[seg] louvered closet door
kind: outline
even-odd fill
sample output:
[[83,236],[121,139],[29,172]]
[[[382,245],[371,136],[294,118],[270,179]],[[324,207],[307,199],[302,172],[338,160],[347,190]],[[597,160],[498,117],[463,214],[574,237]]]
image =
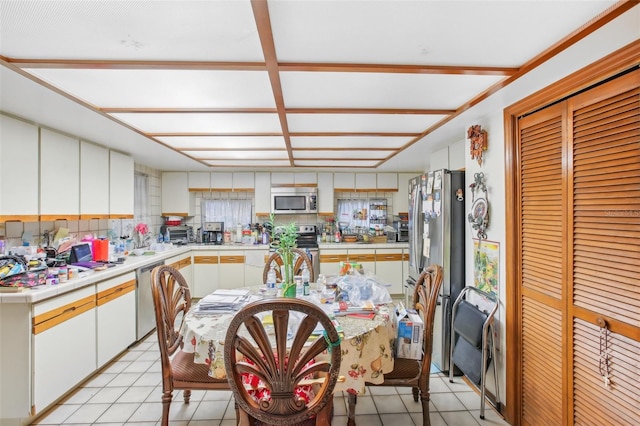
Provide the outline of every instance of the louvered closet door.
[[563,423],[563,343],[562,339],[563,321],[563,240],[563,198],[562,159],[563,123],[563,105],[555,105],[519,120],[520,138],[519,142],[520,174],[519,188],[521,201],[520,232],[521,269],[519,280],[521,299],[521,309],[522,411],[522,424],[539,425],[559,425]]
[[[572,205],[573,233],[572,295],[569,310],[572,326],[573,354],[572,358],[573,418],[575,424],[620,425],[640,425],[640,71],[636,71],[569,99],[568,107],[573,123],[572,141],[573,151]],[[600,329],[596,324],[598,317],[606,320],[611,330],[609,339],[611,386],[605,387],[599,369],[601,346]]]

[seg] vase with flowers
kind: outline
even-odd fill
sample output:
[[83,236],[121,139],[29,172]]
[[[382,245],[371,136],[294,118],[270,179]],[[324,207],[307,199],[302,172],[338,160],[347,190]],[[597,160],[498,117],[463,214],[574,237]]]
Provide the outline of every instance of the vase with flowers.
[[[271,241],[270,246],[275,249],[275,252],[279,254],[282,260],[282,268],[281,272],[282,280],[282,295],[285,297],[296,297],[296,284],[294,280],[294,269],[295,255],[294,250],[297,246],[297,232],[298,228],[294,222],[292,222],[282,228],[276,235],[271,235]],[[271,225],[270,228],[272,233],[275,234],[275,228],[274,223],[275,215],[271,214],[269,221]]]
[[138,249],[146,247],[149,245],[149,240],[150,238],[148,225],[144,223],[138,223],[134,229],[134,248]]

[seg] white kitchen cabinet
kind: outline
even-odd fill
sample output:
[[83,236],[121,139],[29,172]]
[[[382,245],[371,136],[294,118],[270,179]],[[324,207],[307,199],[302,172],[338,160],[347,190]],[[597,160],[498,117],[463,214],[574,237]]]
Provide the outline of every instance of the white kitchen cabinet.
[[398,173],[376,173],[376,187],[378,192],[396,192],[398,189]]
[[136,341],[136,279],[134,271],[120,276],[96,283],[97,358],[97,368],[101,368]]
[[233,172],[233,191],[248,192],[253,192],[255,188],[255,174],[252,172]]
[[33,348],[33,367],[32,385],[33,397],[32,406],[38,414],[57,399],[96,371],[96,313],[95,286],[92,285],[33,305],[33,332],[32,336]]
[[245,286],[244,270],[245,268],[244,250],[231,250],[229,251],[222,251],[220,254],[219,279],[220,288],[238,288]]
[[82,140],[80,143],[80,219],[107,219],[109,216],[109,197],[104,195],[109,193],[109,181],[110,177],[109,154],[109,149]]
[[294,172],[275,172],[271,174],[271,184],[275,186],[289,186],[294,185],[295,181]]
[[193,216],[195,212],[195,195],[190,193],[188,189],[188,172],[162,172],[162,188],[161,192],[162,196],[161,205],[162,216]]
[[211,172],[211,190],[219,192],[222,191],[233,191],[233,173],[229,172]]
[[345,248],[326,248],[322,247],[324,248],[319,249],[320,263],[320,274],[323,274],[327,276],[334,275],[338,275],[340,268],[340,262],[344,262],[348,261],[348,250]]
[[318,187],[318,214],[326,216],[334,216],[334,175],[331,173],[317,173]]
[[11,220],[32,221],[38,221],[39,209],[39,167],[38,161],[39,155],[39,134],[36,126],[0,114],[0,195],[0,223]]
[[201,298],[211,293],[220,287],[219,284],[219,271],[220,251],[205,250],[207,251],[194,251],[193,262],[193,297]]
[[377,192],[377,178],[376,173],[355,173],[355,188],[357,192]]
[[52,221],[57,219],[78,220],[80,209],[80,149],[79,140],[41,127],[40,148],[40,221]]
[[207,172],[188,172],[188,190],[192,192],[209,192],[211,187],[211,173]]
[[377,269],[376,260],[376,253],[375,249],[365,248],[360,249],[358,248],[348,248],[348,262],[356,262],[361,264],[364,272],[369,273],[376,274]]
[[313,187],[317,185],[317,173],[306,172],[304,173],[294,173],[294,184],[297,186],[308,185]]
[[165,261],[165,265],[169,265],[177,270],[182,274],[186,281],[189,287],[192,294],[194,290],[193,277],[192,258],[192,254],[189,250],[189,252],[174,256],[166,259]]
[[134,162],[133,157],[116,151],[110,151],[109,155],[110,159],[109,171],[109,218],[114,219],[123,218],[132,219],[134,215]]
[[271,195],[270,191],[271,181],[271,174],[267,172],[255,172],[255,213],[257,217],[268,217],[271,211]]
[[247,287],[255,286],[263,284],[263,273],[269,251],[268,249],[256,249],[252,250],[245,250],[244,255],[244,285]]
[[383,282],[391,285],[388,289],[389,293],[393,295],[398,295],[403,294],[404,281],[403,276],[403,248],[390,248],[388,249],[376,249],[376,276]]
[[408,184],[409,180],[413,178],[419,174],[417,173],[398,173],[398,192],[393,193],[392,197],[393,205],[393,215],[408,214],[409,198],[409,188]]
[[354,192],[356,188],[355,183],[355,173],[334,173],[333,179],[334,181],[334,192]]

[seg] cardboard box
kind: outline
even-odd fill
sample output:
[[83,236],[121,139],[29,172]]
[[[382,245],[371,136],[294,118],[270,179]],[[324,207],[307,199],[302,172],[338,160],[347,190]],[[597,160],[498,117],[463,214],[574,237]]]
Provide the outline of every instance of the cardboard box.
[[397,309],[395,318],[397,329],[396,358],[422,359],[422,352],[424,332],[424,324],[420,316],[413,310],[407,310],[400,303]]

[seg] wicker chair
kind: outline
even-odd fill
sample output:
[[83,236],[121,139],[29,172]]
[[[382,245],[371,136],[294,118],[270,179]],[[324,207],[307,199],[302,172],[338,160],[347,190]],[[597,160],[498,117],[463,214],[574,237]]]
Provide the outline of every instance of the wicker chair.
[[[330,425],[333,405],[333,390],[338,379],[341,356],[339,335],[331,320],[320,308],[309,302],[292,298],[278,298],[254,302],[241,309],[233,318],[227,332],[225,342],[225,370],[239,410],[239,425],[267,424],[272,425],[304,425],[309,424]],[[270,313],[273,321],[275,349],[258,315],[263,312]],[[288,342],[287,336],[292,312],[301,313],[300,322],[293,339]],[[247,390],[243,382],[249,378],[258,379],[264,384],[258,387],[259,397]],[[307,403],[300,395],[300,386],[310,386],[313,382],[314,393]],[[317,337],[310,345],[306,345],[319,322],[324,330],[324,336]],[[315,360],[316,357],[329,349],[328,360]],[[265,387],[269,392],[265,397]]]
[[[429,387],[434,317],[437,300],[443,277],[442,267],[438,265],[429,265],[421,274],[415,286],[412,306],[420,315],[424,323],[423,348],[423,356],[421,360],[395,358],[394,369],[389,373],[384,373],[384,382],[380,384],[366,384],[370,386],[392,386],[411,387],[414,401],[422,400],[423,425],[430,425],[429,410]],[[355,418],[356,396],[350,393],[349,398],[348,426],[355,425]]]
[[162,400],[163,408],[161,425],[165,426],[169,425],[169,412],[173,394],[173,390],[183,390],[184,402],[189,403],[192,390],[231,390],[226,380],[219,380],[212,378],[208,375],[209,368],[208,364],[200,364],[194,363],[194,354],[181,351],[183,346],[182,337],[179,332],[184,316],[191,306],[191,298],[189,288],[183,276],[173,267],[162,265],[153,269],[151,276],[151,283],[161,361],[163,395]]
[[[294,275],[301,275],[303,264],[306,264],[310,274],[310,282],[315,282],[315,277],[312,262],[311,260],[305,251],[301,249],[295,248],[293,250],[295,258],[293,272],[294,270]],[[276,282],[282,282],[282,276],[281,269],[283,262],[279,253],[275,252],[270,255],[265,264],[263,272],[263,283],[266,283],[268,273],[272,265],[275,265],[276,278]]]

